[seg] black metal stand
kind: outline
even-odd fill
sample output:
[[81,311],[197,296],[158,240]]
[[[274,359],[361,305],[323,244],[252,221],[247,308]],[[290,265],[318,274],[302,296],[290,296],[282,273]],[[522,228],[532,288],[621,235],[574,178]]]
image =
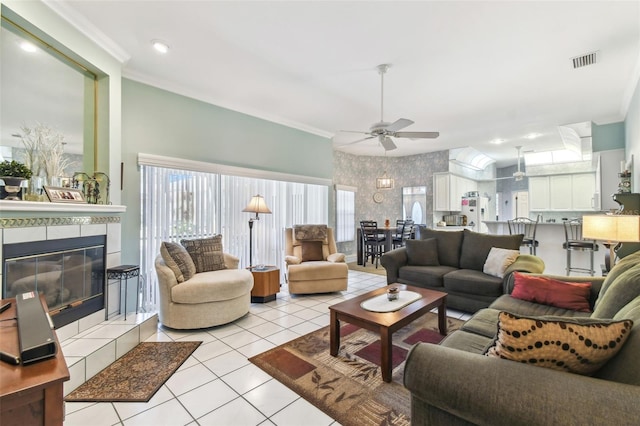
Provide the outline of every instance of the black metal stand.
[[249,237],[250,241],[249,250],[249,270],[251,271],[253,265],[252,264],[252,230],[253,226],[254,218],[250,218],[249,221]]
[[[107,269],[107,276],[108,280],[115,279],[119,280],[120,290],[122,289],[122,285],[124,281],[124,320],[126,320],[127,310],[127,294],[128,280],[131,278],[137,278],[136,291],[136,305],[135,313],[138,313],[140,286],[140,279],[139,277],[140,269],[138,265],[121,265]],[[105,292],[107,301],[105,304],[107,307],[105,310],[105,319],[108,319],[108,282],[107,283],[107,287]],[[121,306],[119,302],[119,314],[122,312]]]

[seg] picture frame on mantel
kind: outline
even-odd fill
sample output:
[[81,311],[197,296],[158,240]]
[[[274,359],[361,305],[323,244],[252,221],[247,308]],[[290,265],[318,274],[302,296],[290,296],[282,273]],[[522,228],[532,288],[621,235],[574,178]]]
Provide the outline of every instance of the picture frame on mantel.
[[81,190],[77,189],[64,187],[60,187],[44,186],[45,191],[50,202],[57,203],[79,203],[86,204],[87,202]]

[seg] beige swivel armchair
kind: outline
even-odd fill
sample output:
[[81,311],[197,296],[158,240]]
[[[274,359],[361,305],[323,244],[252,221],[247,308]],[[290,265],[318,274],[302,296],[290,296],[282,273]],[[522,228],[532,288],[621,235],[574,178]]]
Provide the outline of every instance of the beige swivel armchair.
[[237,257],[224,253],[226,269],[214,271],[197,273],[191,278],[183,282],[179,283],[174,272],[165,262],[160,254],[155,258],[155,267],[158,278],[159,300],[159,320],[165,326],[176,329],[191,329],[206,328],[229,323],[243,316],[250,310],[250,295],[254,282],[252,274],[247,269],[238,269],[239,261]]
[[285,228],[285,262],[287,266],[287,277],[290,294],[300,294],[323,293],[342,291],[347,290],[348,274],[348,267],[346,263],[344,254],[338,253],[332,229],[322,225],[301,225],[294,228]]

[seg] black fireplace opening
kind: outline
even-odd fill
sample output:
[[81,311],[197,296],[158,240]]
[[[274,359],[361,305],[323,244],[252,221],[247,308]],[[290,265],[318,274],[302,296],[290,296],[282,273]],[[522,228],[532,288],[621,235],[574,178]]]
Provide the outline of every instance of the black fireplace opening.
[[3,252],[2,298],[11,298],[19,294],[33,291],[44,295],[55,327],[58,328],[105,308],[105,299],[104,295],[106,263],[106,235],[92,236],[10,244],[4,244]]

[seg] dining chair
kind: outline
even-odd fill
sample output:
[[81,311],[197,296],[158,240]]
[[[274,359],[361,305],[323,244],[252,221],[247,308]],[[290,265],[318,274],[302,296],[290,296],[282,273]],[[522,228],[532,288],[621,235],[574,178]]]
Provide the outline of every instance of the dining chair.
[[363,252],[363,266],[366,267],[367,259],[371,257],[371,263],[375,263],[375,267],[378,267],[379,260],[383,253],[386,242],[386,237],[381,234],[376,221],[369,220],[365,220],[360,222]]
[[413,228],[414,224],[413,220],[403,220],[398,233],[394,236],[392,241],[392,245],[394,249],[396,248],[405,246],[405,240],[410,239],[413,232]]

